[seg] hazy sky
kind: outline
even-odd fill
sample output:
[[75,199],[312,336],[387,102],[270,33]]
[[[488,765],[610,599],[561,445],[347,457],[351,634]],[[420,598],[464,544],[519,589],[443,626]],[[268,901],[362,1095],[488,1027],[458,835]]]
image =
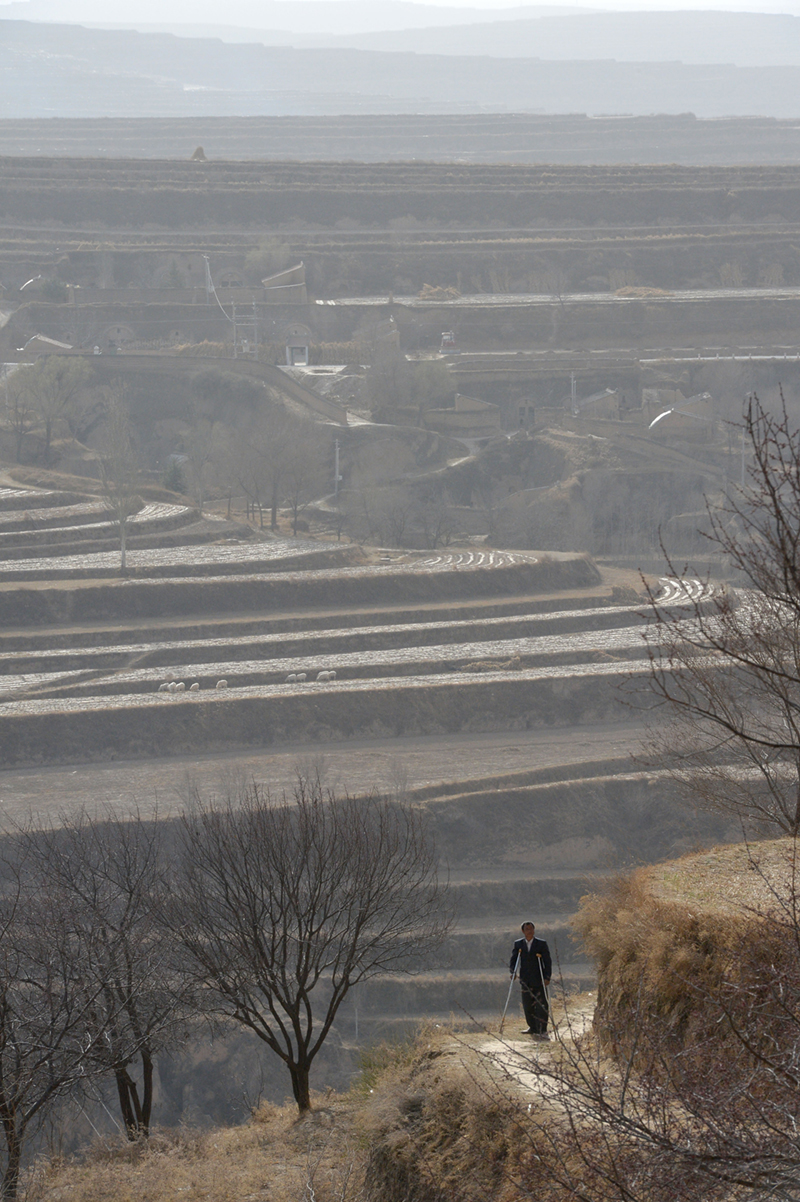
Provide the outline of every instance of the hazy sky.
[[[288,21],[273,21],[269,0],[166,0],[26,0],[0,0],[0,15],[70,22],[90,21],[108,23],[209,23],[264,28],[287,27]],[[580,9],[659,11],[688,9],[800,14],[800,0],[575,0],[563,5],[565,11]],[[519,11],[523,6],[509,4],[506,0],[420,0],[415,0],[415,6],[466,9],[481,10],[490,18],[505,9],[509,15],[535,15],[526,4],[527,12]],[[290,8],[334,6],[342,0],[292,0],[291,4],[280,4],[284,13]],[[372,11],[373,19],[365,24],[384,24],[376,17],[385,9],[394,7],[391,1],[371,0],[368,5],[362,1],[361,7]],[[550,12],[560,6],[557,0],[542,5]],[[389,27],[400,27],[404,23],[387,22]]]

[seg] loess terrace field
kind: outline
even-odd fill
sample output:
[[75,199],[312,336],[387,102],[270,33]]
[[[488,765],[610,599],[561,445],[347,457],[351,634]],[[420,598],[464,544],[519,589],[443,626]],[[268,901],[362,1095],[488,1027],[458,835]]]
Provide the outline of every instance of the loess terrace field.
[[532,165],[397,163],[200,162],[6,157],[0,161],[0,213],[5,219],[83,225],[99,222],[111,228],[152,224],[177,228],[306,222],[330,226],[343,219],[369,225],[399,217],[480,226],[497,223],[514,227],[534,222],[650,224],[656,211],[661,221],[689,223],[770,217],[795,220],[800,198],[800,169],[795,166],[735,167]]
[[[458,1013],[493,1022],[504,999],[510,942],[529,915],[554,949],[567,993],[593,985],[592,965],[568,923],[584,893],[622,865],[674,855],[738,833],[682,808],[669,776],[634,761],[647,720],[646,581],[670,613],[707,594],[706,570],[724,577],[725,564],[703,560],[703,511],[744,468],[729,422],[751,388],[799,404],[800,171],[799,167],[308,161],[188,161],[184,158],[8,157],[0,161],[0,336],[9,390],[55,363],[83,377],[87,396],[48,444],[41,421],[5,410],[0,488],[0,812],[8,824],[106,804],[168,819],[181,809],[190,777],[210,796],[245,775],[280,797],[304,776],[361,795],[375,788],[418,805],[430,821],[455,903],[458,923],[443,955],[414,978],[378,978],[354,993],[337,1018],[332,1054],[316,1084],[347,1083],[363,1043],[397,1028]],[[98,477],[104,417],[114,396],[126,400],[142,486],[128,524],[127,573],[119,574],[119,530]],[[235,1109],[208,1065],[162,1066],[162,1116],[230,1116]],[[290,427],[319,461],[293,513],[287,486],[243,479],[252,445],[267,451]],[[690,398],[695,405],[671,437],[652,434],[652,419]],[[240,1047],[232,1060],[246,1090],[260,1089],[261,1060]],[[676,539],[684,576],[662,576],[661,531]],[[303,283],[269,285],[276,275],[302,271]]]
[[[129,539],[129,575],[117,578],[104,509],[90,494],[8,486],[0,490],[0,738],[4,813],[19,818],[29,804],[44,818],[81,804],[137,805],[166,817],[178,807],[181,779],[192,769],[211,790],[238,766],[280,794],[297,772],[319,772],[332,786],[364,791],[375,786],[409,798],[428,812],[447,863],[458,911],[458,927],[441,962],[412,980],[379,979],[363,989],[338,1024],[344,1038],[460,1008],[476,1015],[492,1015],[506,949],[522,910],[534,912],[558,950],[567,985],[587,987],[592,977],[565,924],[590,878],[634,854],[661,855],[697,838],[662,791],[654,804],[649,774],[632,768],[626,754],[638,735],[619,690],[643,675],[642,604],[624,571],[603,576],[585,556],[468,550],[366,553],[353,545],[275,538],[248,543],[237,524],[200,518],[189,506],[145,505]],[[663,581],[663,602],[676,605],[701,583]]]

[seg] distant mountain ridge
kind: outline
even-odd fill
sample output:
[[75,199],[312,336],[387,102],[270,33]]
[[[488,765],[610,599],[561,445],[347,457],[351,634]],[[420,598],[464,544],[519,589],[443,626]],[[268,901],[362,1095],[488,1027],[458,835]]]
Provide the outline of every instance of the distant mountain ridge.
[[[485,55],[514,58],[525,57],[564,61],[608,59],[629,62],[680,62],[690,64],[726,63],[742,67],[800,65],[800,15],[685,10],[678,12],[617,12],[543,15],[534,20],[509,19],[459,26],[344,36],[325,40],[324,44],[374,50],[449,55]],[[294,44],[312,44],[309,38]]]
[[[505,16],[497,20],[358,33],[312,33],[274,29],[248,29],[226,26],[136,25],[139,32],[172,33],[179,37],[217,38],[226,43],[257,43],[298,48],[333,48],[457,56],[530,57],[554,61],[605,60],[640,62],[728,63],[739,67],[800,65],[800,15],[721,12],[666,12],[604,13],[542,9],[536,18],[515,19]],[[95,28],[115,29],[122,28],[95,21]]]
[[[228,0],[223,9],[225,26],[234,37],[236,27],[249,34],[258,31],[291,31],[301,34],[351,34],[383,30],[419,28],[533,18],[558,12],[583,11],[582,5],[518,5],[489,10],[469,5],[457,6],[417,3],[411,0],[289,0]],[[169,31],[186,21],[196,29],[205,25],[210,36],[212,28],[221,26],[218,0],[192,0],[190,23],[183,14],[177,21],[169,15],[170,7],[161,0],[14,0],[9,4],[0,4],[0,15],[6,18],[61,23],[80,23],[105,27],[141,29],[145,26],[157,26],[160,31]]]
[[0,23],[0,118],[63,117],[157,117],[343,114],[514,112],[612,114],[694,113],[698,117],[749,116],[800,117],[800,65],[749,67],[668,62],[560,61],[386,52],[344,48],[301,49],[229,44],[214,40],[6,20]]

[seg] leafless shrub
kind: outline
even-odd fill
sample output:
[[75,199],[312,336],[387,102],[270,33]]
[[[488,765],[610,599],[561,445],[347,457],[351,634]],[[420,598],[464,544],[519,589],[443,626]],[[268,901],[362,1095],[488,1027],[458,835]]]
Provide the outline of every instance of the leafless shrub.
[[294,773],[301,788],[313,790],[326,784],[330,769],[330,762],[328,756],[323,752],[317,751],[300,756],[294,763]]
[[410,777],[407,760],[401,756],[397,755],[390,758],[386,766],[385,775],[385,781],[386,791],[389,797],[397,801],[405,801],[408,796],[410,785]]

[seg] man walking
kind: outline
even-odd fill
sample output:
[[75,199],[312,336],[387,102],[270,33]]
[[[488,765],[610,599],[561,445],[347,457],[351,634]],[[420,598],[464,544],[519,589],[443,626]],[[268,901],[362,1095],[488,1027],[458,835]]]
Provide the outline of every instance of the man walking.
[[525,1032],[540,1040],[550,1039],[547,1031],[549,1008],[546,988],[550,983],[552,967],[550,952],[546,941],[535,938],[535,925],[527,920],[521,926],[523,937],[514,942],[510,964],[510,973],[520,979],[523,1008],[528,1027]]

